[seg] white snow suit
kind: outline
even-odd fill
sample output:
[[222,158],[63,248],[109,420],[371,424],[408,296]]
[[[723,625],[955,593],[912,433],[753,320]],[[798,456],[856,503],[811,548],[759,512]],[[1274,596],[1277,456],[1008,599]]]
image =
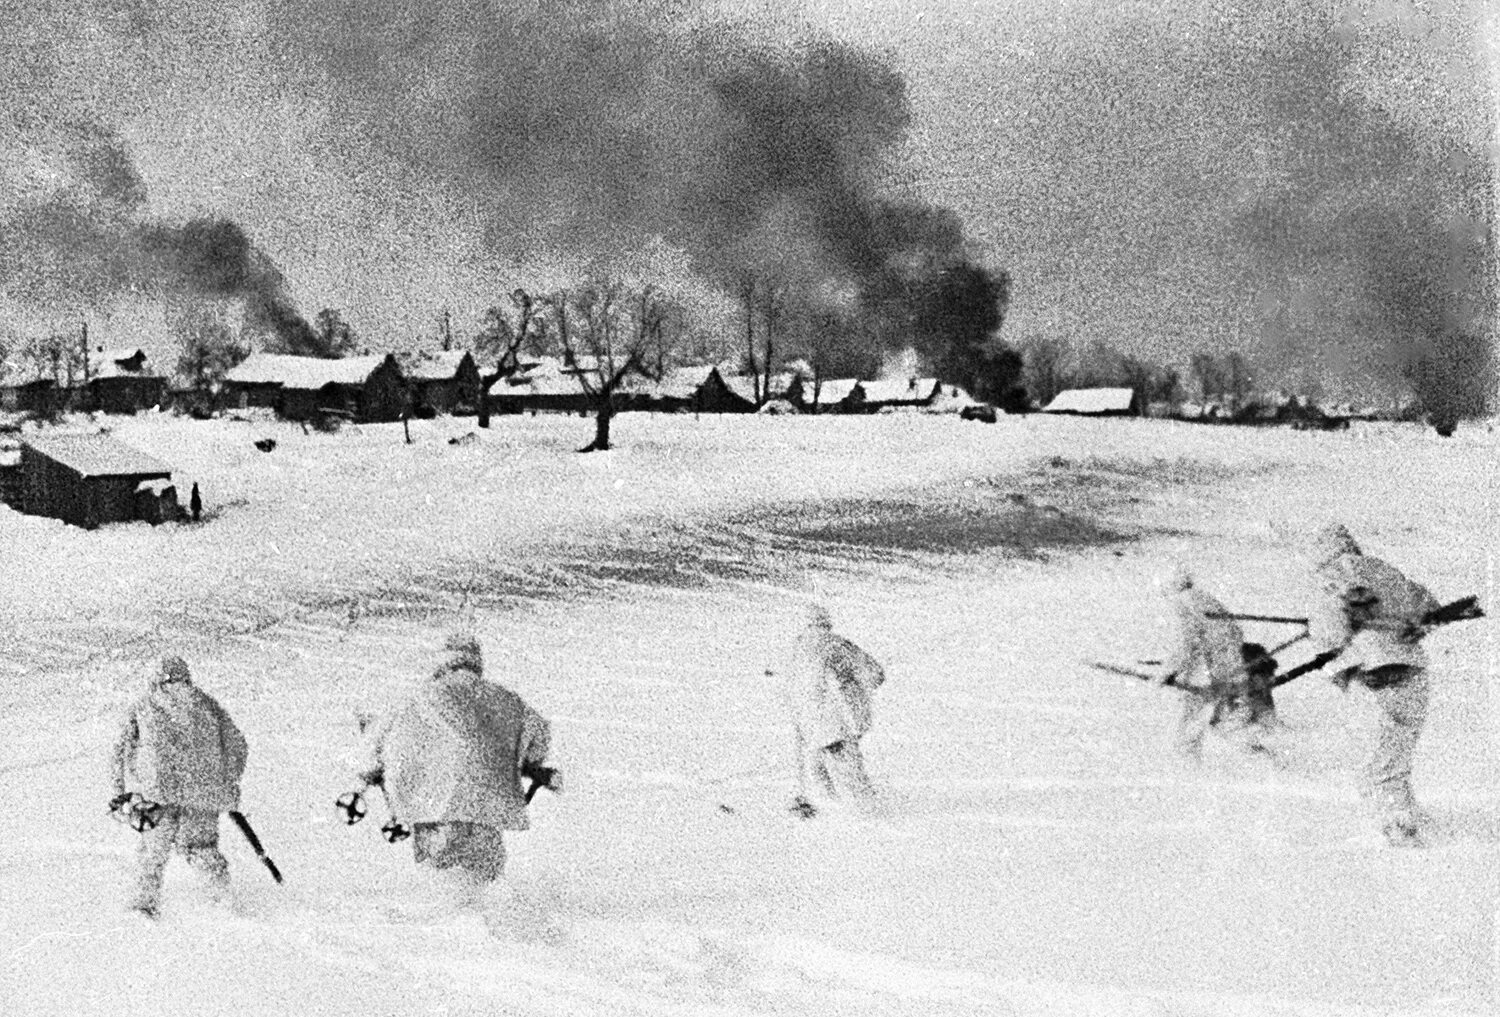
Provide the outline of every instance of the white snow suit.
[[873,794],[859,741],[872,727],[872,694],[886,679],[880,663],[853,642],[832,632],[826,614],[815,613],[814,618],[797,636],[780,671],[786,704],[793,723],[799,795],[809,802],[812,797],[865,799]]
[[1247,678],[1242,651],[1244,639],[1240,625],[1234,619],[1210,617],[1229,613],[1220,601],[1195,586],[1184,573],[1169,589],[1171,609],[1176,623],[1176,641],[1164,663],[1164,677],[1171,676],[1175,685],[1183,690],[1182,707],[1175,742],[1179,751],[1192,758],[1200,757],[1204,736],[1209,728],[1222,719],[1236,688],[1242,687]]
[[228,891],[228,865],[218,847],[218,814],[239,809],[240,783],[248,756],[247,740],[217,700],[193,684],[182,658],[167,658],[146,692],[128,708],[111,755],[111,780],[116,796],[125,793],[128,781],[142,797],[163,807],[157,827],[142,832],[138,850],[139,872],[130,907],[152,915],[158,910],[164,868],[174,849],[210,878],[216,896]]
[[1421,618],[1440,605],[1427,589],[1412,581],[1388,563],[1362,553],[1343,527],[1331,527],[1320,535],[1315,571],[1322,590],[1309,612],[1309,633],[1316,651],[1340,653],[1328,666],[1342,685],[1354,680],[1372,691],[1380,711],[1378,734],[1363,773],[1363,792],[1374,807],[1388,837],[1412,836],[1418,826],[1418,811],[1411,783],[1413,756],[1426,716],[1429,698],[1426,654],[1419,642],[1425,633]]
[[369,742],[367,764],[359,776],[366,784],[383,783],[397,817],[412,826],[415,860],[440,869],[458,867],[483,883],[502,875],[506,856],[501,830],[527,830],[529,823],[520,769],[525,763],[544,763],[549,747],[550,725],[513,692],[483,678],[478,645],[449,642],[455,654],[421,683],[408,700],[375,726]]

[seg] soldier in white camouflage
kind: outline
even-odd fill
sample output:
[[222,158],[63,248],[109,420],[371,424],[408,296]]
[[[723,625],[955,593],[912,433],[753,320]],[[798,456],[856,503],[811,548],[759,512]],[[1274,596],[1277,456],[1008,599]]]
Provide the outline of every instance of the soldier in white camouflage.
[[861,803],[874,795],[865,766],[860,740],[872,728],[874,690],[885,682],[884,670],[872,656],[851,641],[834,633],[830,614],[819,604],[810,607],[806,626],[798,633],[783,663],[767,673],[779,676],[794,732],[798,792],[793,809],[806,817],[816,814],[817,803],[841,799]]
[[1440,606],[1430,592],[1379,558],[1364,554],[1344,525],[1332,524],[1320,531],[1313,540],[1312,563],[1320,590],[1309,611],[1309,634],[1317,651],[1334,655],[1325,672],[1345,691],[1352,682],[1371,690],[1380,711],[1378,735],[1363,772],[1363,793],[1377,812],[1386,840],[1397,846],[1420,845],[1420,816],[1411,781],[1414,752],[1424,725],[1429,702],[1428,659],[1420,641],[1426,633],[1424,619]]
[[239,809],[240,783],[248,756],[247,740],[221,705],[192,682],[187,663],[177,655],[163,659],[144,694],[128,707],[111,755],[112,809],[127,815],[140,831],[138,876],[128,906],[150,917],[158,916],[164,869],[174,850],[208,877],[215,898],[223,898],[229,887],[228,865],[219,848],[219,813]]

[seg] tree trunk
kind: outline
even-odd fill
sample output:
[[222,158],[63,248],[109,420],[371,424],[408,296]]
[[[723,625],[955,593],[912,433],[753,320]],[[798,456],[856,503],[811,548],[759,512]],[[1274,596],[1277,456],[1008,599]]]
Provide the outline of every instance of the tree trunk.
[[582,452],[604,451],[610,449],[610,422],[615,412],[612,405],[612,400],[607,400],[599,406],[596,415],[596,430],[594,439],[592,443],[578,451]]

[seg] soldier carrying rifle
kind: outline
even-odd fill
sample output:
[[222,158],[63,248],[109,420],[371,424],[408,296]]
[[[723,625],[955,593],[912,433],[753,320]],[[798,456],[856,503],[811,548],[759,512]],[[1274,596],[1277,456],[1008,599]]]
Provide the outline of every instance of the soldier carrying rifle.
[[1262,735],[1276,720],[1269,684],[1276,665],[1261,645],[1246,642],[1240,626],[1217,599],[1198,587],[1191,573],[1178,565],[1162,582],[1163,593],[1169,598],[1176,623],[1176,642],[1154,681],[1183,690],[1182,707],[1175,740],[1178,750],[1190,759],[1200,760],[1203,740],[1208,730],[1232,719],[1240,722],[1248,749],[1268,753]]

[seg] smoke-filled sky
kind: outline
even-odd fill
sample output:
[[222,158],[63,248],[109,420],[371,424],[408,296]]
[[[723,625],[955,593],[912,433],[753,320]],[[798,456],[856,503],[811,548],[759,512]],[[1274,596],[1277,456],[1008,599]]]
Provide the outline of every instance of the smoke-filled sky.
[[1013,304],[1003,337],[1100,341],[1169,362],[1239,348],[1266,377],[1317,377],[1336,391],[1387,390],[1415,362],[1436,387],[1476,386],[1493,340],[1497,23],[1483,4],[1243,0],[1043,0],[998,4],[976,0],[822,0],[799,11],[687,0],[324,0],[2,0],[7,29],[0,44],[0,279],[22,317],[75,314],[176,296],[202,283],[190,262],[203,236],[182,231],[194,217],[232,220],[251,242],[232,280],[256,291],[265,316],[337,306],[377,344],[428,334],[446,306],[461,333],[517,282],[552,282],[592,255],[651,249],[655,272],[695,272],[711,286],[748,267],[820,279],[832,293],[904,258],[968,256],[1013,276]]

